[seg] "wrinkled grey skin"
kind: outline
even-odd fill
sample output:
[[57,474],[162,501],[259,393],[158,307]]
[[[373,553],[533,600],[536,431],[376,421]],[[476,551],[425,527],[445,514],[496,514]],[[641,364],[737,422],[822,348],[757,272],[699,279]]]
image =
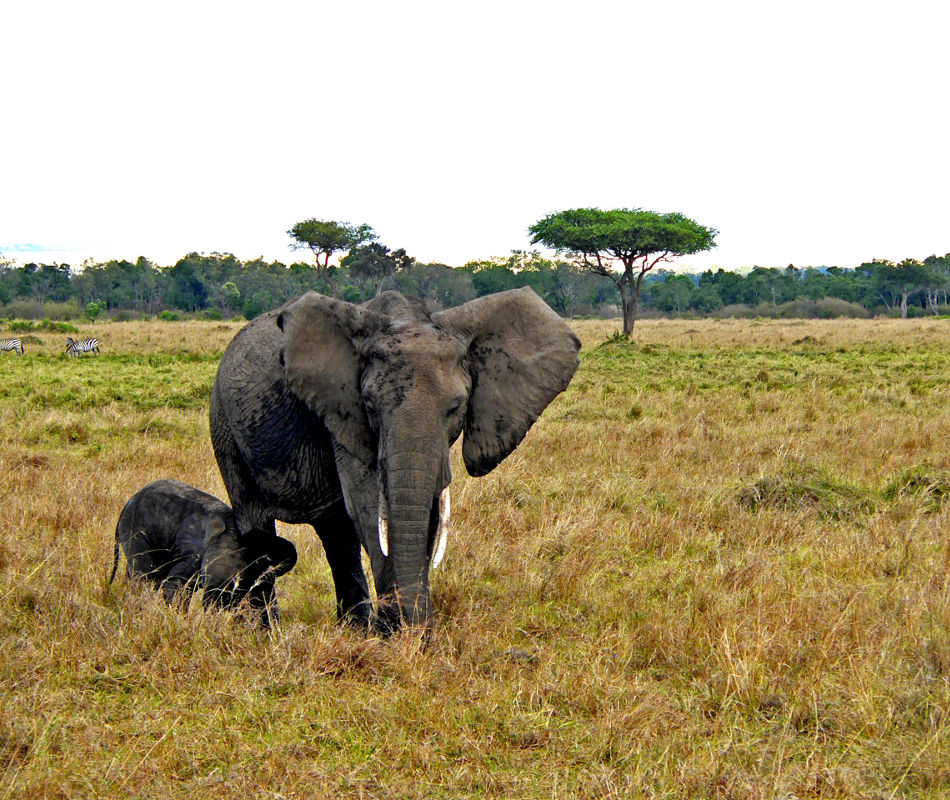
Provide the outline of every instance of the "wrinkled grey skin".
[[187,484],[173,480],[158,480],[141,489],[126,504],[117,522],[111,583],[117,570],[120,545],[127,557],[127,577],[144,579],[157,588],[161,588],[166,602],[173,603],[183,589],[204,586],[204,606],[233,607],[246,598],[249,605],[260,612],[262,625],[277,617],[274,583],[276,577],[290,570],[296,562],[296,550],[289,540],[256,530],[239,535],[232,510],[218,499]]
[[[240,529],[274,530],[274,519],[312,525],[322,541],[335,582],[338,616],[363,627],[372,616],[360,548],[369,553],[378,599],[376,628],[386,633],[403,624],[430,626],[433,614],[428,571],[439,521],[439,495],[450,482],[449,448],[464,431],[463,459],[472,476],[486,475],[514,449],[549,402],[567,386],[578,364],[579,341],[567,325],[529,288],[480,298],[457,307],[431,314],[422,301],[389,291],[360,306],[311,292],[251,322],[237,334],[222,357],[211,397],[210,422],[213,447]],[[378,532],[378,517],[388,516],[389,554],[384,556]]]

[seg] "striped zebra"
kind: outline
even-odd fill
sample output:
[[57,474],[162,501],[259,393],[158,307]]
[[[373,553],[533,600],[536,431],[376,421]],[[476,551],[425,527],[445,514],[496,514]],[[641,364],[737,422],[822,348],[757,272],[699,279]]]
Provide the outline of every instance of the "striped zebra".
[[20,338],[4,338],[0,340],[0,351],[13,351],[20,355],[24,352],[21,340]]
[[78,357],[85,353],[100,353],[98,338],[93,337],[77,340],[67,337],[66,349],[65,351],[67,356],[73,356]]

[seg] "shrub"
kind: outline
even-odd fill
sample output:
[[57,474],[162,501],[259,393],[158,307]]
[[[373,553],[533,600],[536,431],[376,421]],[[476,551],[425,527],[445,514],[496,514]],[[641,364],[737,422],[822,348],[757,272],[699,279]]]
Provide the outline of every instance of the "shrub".
[[782,304],[775,309],[774,316],[781,318],[816,319],[849,318],[866,318],[871,315],[868,310],[859,304],[843,300],[839,298],[823,298],[816,301],[805,297],[800,297]]
[[774,316],[785,319],[793,318],[804,319],[813,318],[817,315],[814,301],[805,297],[801,297],[781,304],[774,309]]
[[160,320],[165,321],[176,321],[180,320],[180,316],[176,313],[168,310],[163,310],[158,315]]
[[[252,319],[278,305],[267,292],[258,292],[246,300],[242,307],[242,313],[248,320]],[[344,299],[346,299],[345,292]]]
[[26,321],[18,320],[16,321],[11,321],[7,327],[11,332],[30,331],[34,329],[34,323],[31,321]]
[[929,316],[933,316],[933,312],[931,309],[923,307],[916,303],[908,304],[908,312],[907,314],[908,318],[917,318]]
[[602,304],[594,309],[594,316],[604,319],[612,319],[621,316],[621,307],[616,304],[607,304]]
[[208,308],[203,311],[201,315],[203,319],[210,320],[220,321],[224,318],[223,314],[220,309],[214,308]]
[[35,300],[21,299],[17,299],[8,303],[6,307],[6,314],[14,318],[27,319],[39,319],[43,317],[43,309],[42,304]]
[[712,315],[717,318],[750,318],[754,316],[753,309],[745,304],[730,304],[717,309]]
[[66,322],[55,322],[48,319],[44,319],[35,325],[35,329],[49,332],[60,333],[78,333],[78,328]]
[[84,312],[85,316],[91,321],[94,321],[100,317],[107,307],[107,303],[103,301],[92,301],[86,305]]
[[81,314],[78,304],[75,298],[63,302],[49,301],[43,303],[42,308],[42,315],[44,319],[67,320],[71,320],[79,318]]
[[48,319],[44,319],[39,322],[28,321],[24,320],[11,322],[8,326],[9,331],[42,331],[58,333],[78,333],[78,328],[66,322],[55,322]]
[[851,318],[867,318],[871,316],[870,311],[866,308],[857,303],[850,302],[839,298],[828,297],[821,299],[815,302],[816,317],[824,319],[848,317]]
[[148,321],[152,319],[152,315],[140,310],[124,309],[117,309],[106,312],[105,317],[114,322],[143,321]]

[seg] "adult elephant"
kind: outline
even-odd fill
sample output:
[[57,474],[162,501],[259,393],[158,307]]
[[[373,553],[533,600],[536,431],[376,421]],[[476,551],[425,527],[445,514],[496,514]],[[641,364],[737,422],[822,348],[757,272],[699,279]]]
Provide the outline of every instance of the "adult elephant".
[[579,341],[567,325],[528,287],[481,298],[432,314],[422,301],[389,291],[360,306],[312,292],[252,321],[237,334],[222,357],[211,397],[210,420],[213,448],[241,531],[259,528],[273,533],[275,520],[312,525],[322,541],[335,582],[338,617],[364,625],[370,620],[371,610],[360,545],[369,553],[377,594],[377,627],[387,632],[403,624],[430,625],[433,613],[429,584],[429,564],[440,560],[448,533],[450,468],[449,448],[464,431],[462,454],[468,473],[480,477],[498,465],[520,442],[545,407],[566,388],[578,365]]

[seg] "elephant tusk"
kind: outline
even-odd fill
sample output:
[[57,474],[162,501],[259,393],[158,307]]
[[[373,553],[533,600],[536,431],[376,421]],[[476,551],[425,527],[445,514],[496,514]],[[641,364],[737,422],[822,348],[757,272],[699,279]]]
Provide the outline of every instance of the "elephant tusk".
[[437,542],[432,564],[433,568],[437,568],[443,559],[446,550],[451,512],[450,492],[447,486],[440,495],[439,503],[440,507],[439,521],[437,535]]
[[389,557],[389,533],[387,516],[386,511],[386,502],[384,494],[381,491],[379,497],[378,522],[378,532],[380,549],[383,555]]
[[378,519],[378,525],[379,543],[383,556],[389,556],[389,534],[387,521],[380,516]]

